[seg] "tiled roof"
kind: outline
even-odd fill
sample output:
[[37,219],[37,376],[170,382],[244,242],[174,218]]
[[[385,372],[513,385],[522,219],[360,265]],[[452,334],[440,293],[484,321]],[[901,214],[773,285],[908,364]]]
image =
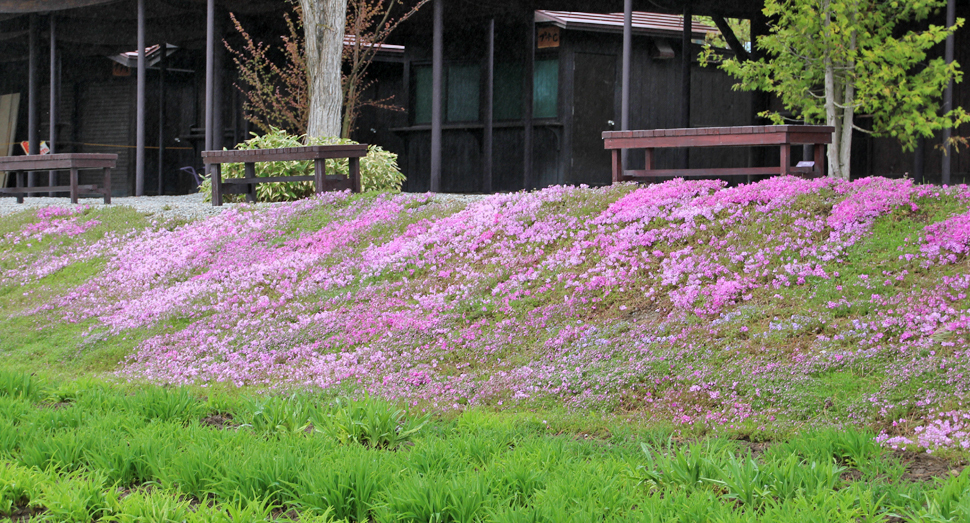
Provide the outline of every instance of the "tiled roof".
[[[535,17],[536,22],[543,22],[552,23],[563,28],[593,31],[614,32],[622,32],[624,13],[597,14],[592,13],[541,10],[536,12]],[[683,17],[679,15],[673,15],[644,12],[633,12],[633,30],[635,34],[645,34],[671,36],[680,35],[683,30]],[[715,27],[700,23],[695,20],[692,25],[692,31],[695,38],[703,38],[705,34],[719,32]]]

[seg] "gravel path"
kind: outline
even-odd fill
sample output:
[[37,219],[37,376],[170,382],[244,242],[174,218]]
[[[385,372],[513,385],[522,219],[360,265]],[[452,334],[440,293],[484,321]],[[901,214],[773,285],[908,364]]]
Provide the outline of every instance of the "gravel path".
[[[203,194],[197,193],[187,195],[131,197],[113,197],[111,206],[130,206],[138,211],[154,215],[164,219],[169,218],[179,218],[192,220],[214,215],[226,209],[230,209],[239,204],[225,204],[221,207],[213,207],[209,202],[203,202]],[[17,204],[15,198],[5,197],[0,199],[0,216],[16,213],[24,210],[51,206],[66,207],[72,205],[68,197],[27,197],[24,204]],[[443,201],[469,203],[486,198],[489,195],[453,194],[437,194],[434,199]],[[82,198],[79,203],[96,209],[106,207],[100,198]],[[268,203],[256,204],[263,206],[274,205]]]

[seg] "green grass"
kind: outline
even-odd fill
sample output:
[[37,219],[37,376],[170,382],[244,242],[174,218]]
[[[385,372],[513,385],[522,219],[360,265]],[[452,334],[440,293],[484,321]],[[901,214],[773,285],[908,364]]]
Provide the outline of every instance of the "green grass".
[[[871,433],[848,430],[813,431],[777,443],[755,454],[745,444],[727,439],[676,440],[665,430],[566,415],[542,420],[539,414],[472,411],[431,420],[378,400],[351,400],[315,395],[274,396],[199,394],[202,390],[109,385],[94,380],[60,381],[0,370],[0,517],[32,517],[45,521],[376,521],[504,522],[509,521],[888,521],[893,514],[915,521],[961,521],[970,516],[970,471],[915,483],[902,481],[907,469],[897,456],[875,445]],[[345,437],[350,420],[374,434],[397,433],[395,441]],[[215,414],[229,421],[225,428],[207,423]]]

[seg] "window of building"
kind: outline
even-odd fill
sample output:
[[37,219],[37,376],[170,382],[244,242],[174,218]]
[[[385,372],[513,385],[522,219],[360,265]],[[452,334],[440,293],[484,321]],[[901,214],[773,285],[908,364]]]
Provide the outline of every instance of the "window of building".
[[481,71],[480,65],[456,64],[447,67],[447,89],[446,120],[450,122],[461,122],[478,121],[480,117],[479,109],[480,103]]
[[[452,64],[446,66],[445,107],[445,120],[451,122],[471,122],[480,121],[482,77],[480,65],[474,64]],[[494,120],[499,121],[517,120],[522,118],[523,63],[506,63],[495,64],[494,105]],[[554,118],[558,116],[559,58],[536,59],[533,96],[533,118]],[[414,97],[412,111],[414,124],[427,124],[431,122],[432,90],[432,65],[418,65],[413,68]]]
[[558,58],[537,60],[535,66],[533,105],[534,118],[554,118],[558,116],[559,63]]

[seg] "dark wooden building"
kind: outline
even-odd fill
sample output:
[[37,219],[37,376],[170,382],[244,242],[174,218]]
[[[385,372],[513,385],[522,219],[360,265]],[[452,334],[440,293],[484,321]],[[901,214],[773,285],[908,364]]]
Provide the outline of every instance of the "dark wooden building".
[[[769,107],[768,96],[731,91],[731,80],[717,70],[700,68],[694,60],[697,43],[710,28],[694,25],[683,32],[680,15],[711,15],[723,31],[725,17],[752,19],[752,34],[764,34],[768,27],[758,0],[433,0],[397,31],[391,43],[401,46],[372,68],[373,94],[403,107],[401,112],[364,110],[353,138],[400,152],[408,190],[471,192],[505,191],[559,184],[608,184],[609,162],[598,133],[608,129],[662,128],[762,123],[755,114]],[[234,83],[234,68],[220,41],[234,38],[228,14],[233,11],[255,35],[282,35],[282,0],[0,0],[0,94],[20,93],[20,109],[15,139],[28,141],[36,152],[42,139],[52,142],[55,152],[118,152],[119,164],[113,185],[118,195],[190,191],[194,180],[178,170],[186,166],[200,167],[199,151],[231,145],[249,136]],[[855,175],[899,175],[924,171],[937,180],[947,160],[956,174],[970,173],[970,156],[952,153],[946,161],[934,147],[940,140],[927,140],[920,155],[903,153],[895,141],[859,136],[852,163]],[[724,151],[659,154],[658,166],[738,166],[768,161],[756,152]],[[970,45],[964,31],[957,34],[955,58],[967,62]],[[957,85],[954,105],[970,104],[970,90]],[[951,0],[960,16],[970,13],[966,0]],[[733,41],[732,51],[742,56],[749,52]],[[933,23],[945,23],[942,12]]]
[[[623,14],[600,14],[539,10],[530,24],[495,22],[492,108],[487,100],[489,67],[487,33],[490,23],[445,27],[441,190],[445,192],[510,191],[524,189],[525,115],[531,101],[531,147],[532,187],[566,184],[604,185],[610,183],[610,155],[603,147],[601,131],[620,128],[622,96]],[[636,12],[633,16],[630,124],[633,128],[681,127],[682,108],[683,16]],[[403,143],[402,165],[408,176],[407,189],[415,191],[430,190],[432,95],[432,48],[427,38],[405,38],[408,108],[407,125],[393,129]],[[723,125],[746,125],[752,122],[751,95],[731,90],[732,80],[720,71],[700,67],[693,59],[690,64],[692,82],[690,123],[694,126]],[[693,153],[690,162],[698,167],[747,162],[747,152],[710,150]],[[717,32],[715,28],[694,23],[689,44],[691,57],[696,57],[706,33]],[[493,158],[491,172],[485,172],[485,133],[489,111],[492,117]],[[534,59],[522,44],[535,34]],[[661,165],[680,161],[676,153],[659,157]],[[532,65],[531,98],[524,90],[529,88],[525,73]]]

